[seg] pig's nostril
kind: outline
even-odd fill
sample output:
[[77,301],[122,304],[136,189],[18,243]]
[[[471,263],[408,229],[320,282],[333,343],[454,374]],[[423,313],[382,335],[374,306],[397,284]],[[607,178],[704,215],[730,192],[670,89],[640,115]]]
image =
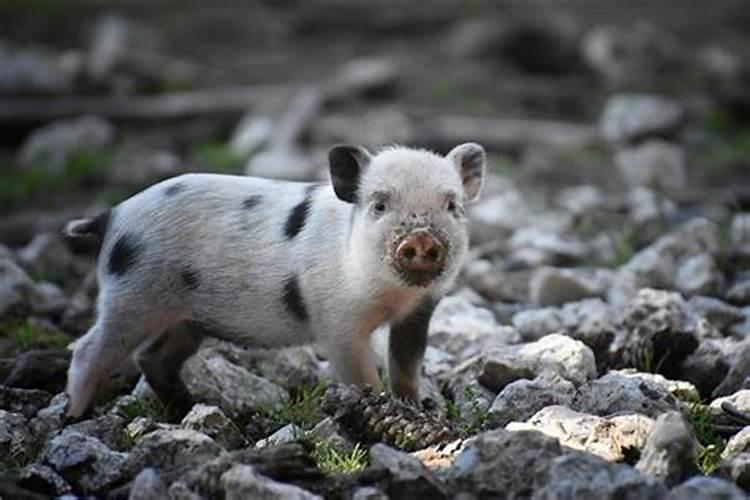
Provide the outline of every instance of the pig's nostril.
[[408,247],[403,250],[402,254],[404,258],[410,261],[415,258],[416,254],[416,250],[412,247]]
[[431,247],[426,253],[427,258],[431,261],[434,262],[438,260],[440,256],[440,254],[439,250],[435,247]]

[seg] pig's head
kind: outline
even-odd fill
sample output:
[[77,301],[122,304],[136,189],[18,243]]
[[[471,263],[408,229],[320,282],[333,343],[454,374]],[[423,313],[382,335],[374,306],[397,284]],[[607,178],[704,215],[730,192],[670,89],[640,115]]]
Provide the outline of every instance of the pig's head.
[[330,168],[333,188],[338,198],[353,205],[349,242],[358,265],[364,266],[399,286],[422,287],[440,286],[456,276],[468,247],[469,235],[464,206],[478,200],[485,170],[485,151],[479,144],[467,143],[456,147],[445,156],[426,151],[394,146],[372,155],[362,148],[350,146],[336,146],[329,152]]

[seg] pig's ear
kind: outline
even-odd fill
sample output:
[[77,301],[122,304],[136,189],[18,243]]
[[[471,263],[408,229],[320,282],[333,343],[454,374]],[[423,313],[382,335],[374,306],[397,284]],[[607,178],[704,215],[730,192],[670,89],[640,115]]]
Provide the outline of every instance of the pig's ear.
[[475,143],[465,143],[457,146],[448,153],[446,158],[454,164],[461,178],[464,190],[464,203],[470,203],[478,200],[483,182],[486,160],[486,156],[484,148],[480,145]]
[[364,148],[352,146],[340,145],[332,148],[329,152],[329,156],[330,172],[333,188],[338,198],[349,203],[353,203],[357,201],[357,193],[360,177],[362,173],[369,163],[371,158],[370,154]]

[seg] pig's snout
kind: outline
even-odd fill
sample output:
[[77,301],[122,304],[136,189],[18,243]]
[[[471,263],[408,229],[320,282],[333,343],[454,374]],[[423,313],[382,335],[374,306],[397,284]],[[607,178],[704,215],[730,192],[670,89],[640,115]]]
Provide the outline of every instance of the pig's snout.
[[412,232],[403,238],[399,243],[396,249],[396,255],[398,263],[402,270],[408,273],[414,273],[418,275],[437,275],[442,271],[445,265],[447,251],[444,245],[427,231],[420,230]]

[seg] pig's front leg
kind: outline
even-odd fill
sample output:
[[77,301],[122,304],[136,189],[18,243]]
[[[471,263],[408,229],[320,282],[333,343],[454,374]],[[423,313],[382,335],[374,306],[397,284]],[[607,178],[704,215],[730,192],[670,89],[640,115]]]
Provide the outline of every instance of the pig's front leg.
[[340,324],[337,329],[338,335],[334,335],[326,340],[326,348],[332,370],[340,382],[362,386],[369,385],[376,388],[380,384],[373,352],[370,342],[371,332],[357,331],[342,331]]
[[390,384],[393,392],[397,397],[419,402],[419,392],[418,387],[419,373],[426,348],[429,322],[438,301],[428,298],[406,316],[391,324],[389,343],[389,360],[388,364]]

